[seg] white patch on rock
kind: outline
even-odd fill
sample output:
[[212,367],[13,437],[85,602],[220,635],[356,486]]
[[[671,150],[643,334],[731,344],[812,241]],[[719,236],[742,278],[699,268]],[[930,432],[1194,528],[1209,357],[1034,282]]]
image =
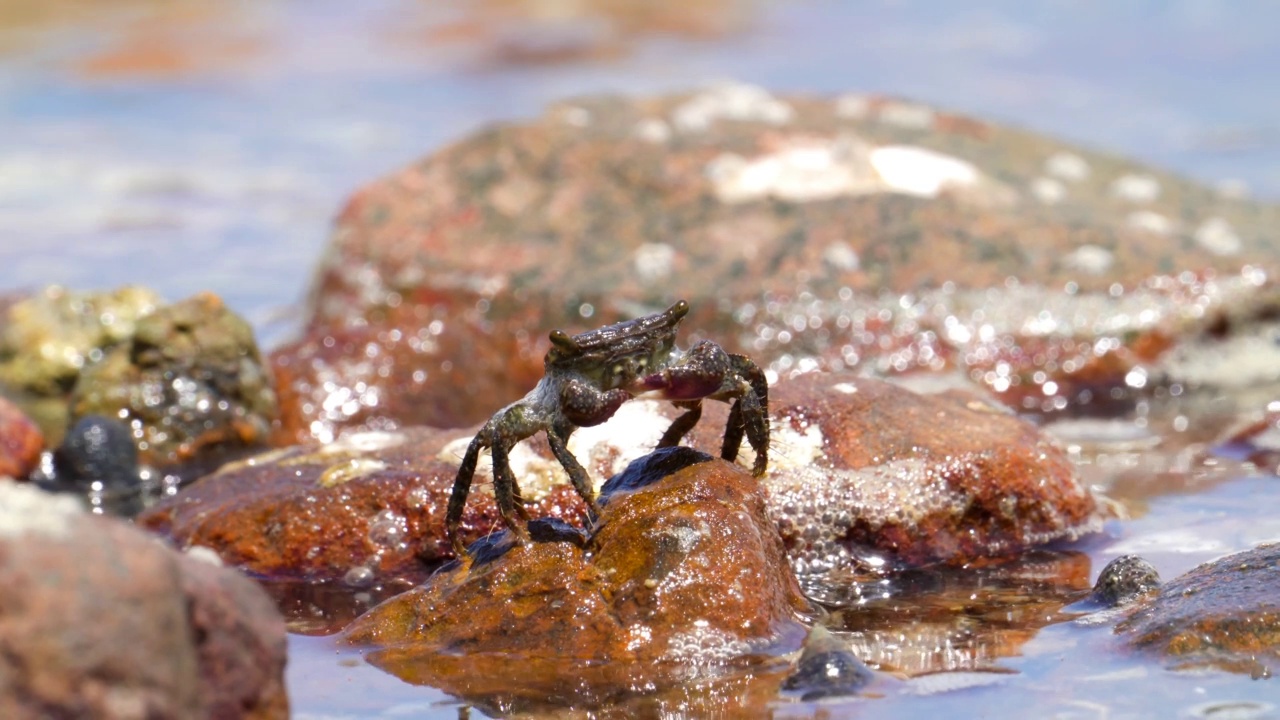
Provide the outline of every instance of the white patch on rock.
[[849,383],[838,383],[832,386],[832,389],[843,394],[856,394],[858,390],[856,385]]
[[838,118],[857,120],[865,119],[869,115],[871,108],[871,100],[865,95],[854,93],[840,95],[835,101],[835,113]]
[[[662,411],[662,401],[641,399],[623,404],[610,420],[600,425],[578,429],[568,440],[568,449],[585,469],[597,490],[610,477],[625,469],[630,462],[651,452],[672,421]],[[525,500],[536,501],[557,485],[569,483],[568,475],[554,457],[536,452],[529,443],[521,441],[509,451],[509,462],[513,473],[520,483]],[[487,447],[479,454],[473,484],[492,492],[492,455]],[[467,436],[445,444],[437,458],[453,465],[459,465],[472,437]]]
[[68,495],[60,495],[46,492],[34,486],[7,478],[0,478],[0,538],[15,538],[25,534],[37,535],[54,538],[66,536],[71,528],[71,523],[85,513],[79,501]]
[[1047,174],[1057,178],[1071,182],[1080,182],[1086,180],[1091,175],[1091,168],[1085,159],[1073,153],[1067,152],[1058,152],[1046,159],[1044,169]]
[[405,439],[404,435],[397,432],[375,431],[363,431],[344,434],[335,441],[320,447],[320,453],[372,452],[376,452],[399,446],[404,443]]
[[1126,174],[1113,181],[1110,186],[1110,192],[1113,197],[1130,203],[1139,204],[1154,202],[1159,196],[1161,192],[1161,186],[1156,178],[1147,174]]
[[1251,190],[1247,182],[1241,179],[1235,178],[1229,178],[1219,181],[1215,186],[1215,190],[1222,198],[1233,200],[1248,200],[1252,195]]
[[774,125],[782,125],[791,121],[795,113],[790,105],[774,97],[764,89],[753,85],[738,83],[722,83],[696,95],[673,110],[671,120],[675,127],[683,132],[702,132],[708,130],[714,122],[721,120],[752,122],[761,122]]
[[1042,203],[1048,205],[1054,205],[1063,201],[1067,194],[1066,186],[1060,181],[1052,178],[1042,177],[1034,178],[1030,185],[1031,194]]
[[1084,273],[1092,275],[1102,275],[1108,272],[1114,263],[1115,259],[1114,255],[1110,250],[1096,245],[1087,244],[1079,247],[1064,257],[1063,261],[1066,266]]
[[676,250],[670,245],[665,243],[644,243],[635,250],[633,257],[633,266],[636,274],[642,282],[652,283],[663,279],[670,275],[676,254]]
[[772,196],[786,201],[803,202],[877,191],[877,182],[869,167],[866,146],[859,140],[847,134],[830,141],[800,140],[776,152],[749,160],[733,153],[721,154],[707,165],[706,172],[720,201],[728,203],[748,202]]
[[219,567],[224,566],[224,562],[218,553],[211,548],[204,546],[196,545],[187,548],[184,552],[187,556],[195,560]]
[[933,125],[935,118],[935,113],[933,109],[925,105],[895,101],[884,104],[877,113],[877,120],[882,123],[906,129],[924,130],[929,128]]
[[[771,422],[768,474],[787,471],[794,468],[808,467],[824,457],[825,438],[819,426],[815,424],[810,425],[801,430],[796,430],[789,421]],[[750,468],[756,457],[755,452],[745,441],[741,447],[737,463]]]
[[564,120],[569,124],[575,127],[584,128],[590,125],[593,119],[592,114],[589,110],[580,107],[572,106],[564,108],[563,115]]
[[663,144],[669,141],[672,135],[672,130],[666,122],[657,118],[648,118],[638,122],[633,131],[636,137],[654,144]]
[[1144,210],[1130,213],[1126,219],[1126,223],[1130,228],[1161,235],[1171,235],[1177,231],[1177,225],[1165,215],[1152,211]]
[[860,259],[855,249],[847,243],[842,241],[829,244],[823,251],[823,260],[832,267],[840,271],[854,271],[860,267]]
[[869,156],[871,164],[889,190],[919,197],[932,198],[948,187],[962,187],[975,185],[981,176],[977,168],[967,161],[931,150],[914,146],[887,146],[874,149]]
[[1196,243],[1213,254],[1221,256],[1232,256],[1240,253],[1243,248],[1243,243],[1228,221],[1219,217],[1213,217],[1203,222],[1194,233]]

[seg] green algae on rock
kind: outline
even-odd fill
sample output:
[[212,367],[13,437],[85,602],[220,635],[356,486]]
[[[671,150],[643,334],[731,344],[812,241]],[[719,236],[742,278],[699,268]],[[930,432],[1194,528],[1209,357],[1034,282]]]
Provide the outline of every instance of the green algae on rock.
[[269,374],[265,369],[250,326],[214,295],[205,293],[159,308],[137,320],[133,333],[124,341],[104,351],[101,359],[84,367],[70,395],[71,416],[102,415],[119,418],[131,426],[143,461],[162,466],[176,466],[212,452],[265,446],[278,409]]
[[133,334],[138,320],[163,304],[163,300],[154,292],[144,287],[129,286],[110,292],[76,291],[57,286],[49,286],[38,293],[15,302],[7,308],[0,333],[0,379],[6,394],[14,398],[37,420],[50,443],[56,445],[69,422],[66,399],[85,367],[100,359],[104,351],[125,341]]

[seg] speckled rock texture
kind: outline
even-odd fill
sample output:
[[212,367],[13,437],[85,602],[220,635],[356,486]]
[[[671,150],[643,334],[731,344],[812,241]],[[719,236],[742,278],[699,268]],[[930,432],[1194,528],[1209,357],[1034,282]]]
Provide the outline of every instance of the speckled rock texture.
[[[317,275],[310,303],[313,333],[367,323],[379,328],[409,307],[461,295],[467,301],[442,309],[438,346],[463,350],[456,358],[443,349],[429,363],[486,367],[485,346],[501,347],[510,316],[520,316],[536,344],[554,327],[574,332],[661,309],[681,296],[691,302],[688,333],[747,353],[777,374],[810,367],[870,369],[879,373],[955,367],[1023,409],[1050,412],[1083,403],[1124,402],[1170,384],[1250,386],[1280,380],[1280,363],[1256,360],[1268,343],[1232,344],[1238,337],[1257,338],[1277,303],[1275,278],[1280,210],[1229,196],[1160,172],[1035,135],[899,100],[874,96],[778,97],[752,86],[728,85],[697,93],[640,99],[590,98],[558,104],[532,122],[494,125],[361,190],[346,204]],[[391,362],[383,387],[408,387],[417,368]],[[1208,359],[1232,349],[1256,354],[1226,373]],[[467,344],[446,337],[479,328],[494,336]],[[326,405],[309,399],[312,419]]]
[[1149,602],[1140,606],[1115,629],[1131,646],[1164,654],[1178,668],[1212,667],[1268,678],[1280,667],[1280,544],[1272,543],[1204,564],[1165,584]]
[[0,608],[0,716],[7,718],[80,717],[109,718],[287,718],[288,702],[284,687],[285,634],[283,621],[271,601],[255,584],[237,573],[173,551],[128,524],[82,513],[73,500],[44,493],[31,486],[0,482]]
[[[555,704],[594,703],[645,687],[651,692],[681,676],[685,678],[799,649],[805,631],[797,616],[810,609],[790,571],[775,526],[767,516],[761,485],[744,469],[686,448],[671,448],[637,460],[627,472],[645,478],[638,487],[630,487],[622,476],[602,493],[602,515],[584,549],[573,542],[536,542],[508,547],[476,553],[474,559],[435,575],[423,586],[386,602],[356,621],[346,634],[347,642],[374,648],[367,656],[371,662],[410,682],[430,684],[452,694],[518,704],[533,701]],[[645,469],[650,464],[665,465],[671,474]]]
[[0,396],[0,476],[21,479],[25,478],[37,467],[44,445],[44,437],[38,426],[15,404]]

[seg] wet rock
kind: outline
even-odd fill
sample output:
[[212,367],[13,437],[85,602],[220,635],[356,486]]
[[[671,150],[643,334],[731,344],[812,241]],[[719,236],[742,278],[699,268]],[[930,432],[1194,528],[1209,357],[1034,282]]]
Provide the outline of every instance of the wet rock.
[[38,466],[44,445],[44,437],[39,428],[21,409],[7,399],[0,397],[0,477],[9,477],[19,479],[25,478]]
[[[764,482],[769,494],[770,513],[778,522],[797,571],[816,572],[855,565],[882,569],[942,562],[963,563],[986,557],[1010,556],[1045,543],[1073,539],[1100,529],[1102,517],[1095,496],[1080,482],[1062,447],[1029,423],[986,400],[962,393],[918,394],[898,386],[845,373],[811,373],[778,383],[770,390],[771,430],[770,468]],[[711,402],[690,443],[697,447],[715,448],[728,413],[721,404]],[[746,448],[740,461],[749,462],[751,454]]]
[[1125,555],[1116,558],[1107,564],[1100,573],[1089,599],[1101,607],[1112,608],[1132,603],[1144,596],[1159,589],[1160,583],[1158,572],[1149,562],[1136,555]]
[[874,679],[872,671],[853,654],[848,644],[840,641],[822,626],[814,626],[807,637],[795,670],[783,683],[783,690],[797,694],[801,700],[806,702],[828,697],[854,695]]
[[[771,390],[772,442],[770,470],[764,479],[771,516],[779,523],[797,569],[812,572],[875,560],[884,568],[1010,555],[1051,541],[1071,539],[1099,528],[1101,520],[1094,496],[1079,483],[1061,448],[1028,423],[973,397],[928,396],[850,374],[814,374],[780,382]],[[352,434],[326,446],[302,446],[226,467],[144,514],[139,521],[186,544],[213,547],[230,563],[270,576],[339,578],[354,570],[370,579],[452,555],[444,538],[443,514],[461,457],[473,432],[408,428],[395,432]],[[596,486],[650,452],[679,411],[665,401],[635,400],[624,404],[609,422],[573,433],[568,446]],[[513,447],[511,463],[533,517],[552,516],[580,524],[586,510],[542,435]],[[462,523],[467,542],[500,527],[490,491],[491,469],[486,455],[477,471],[477,487]],[[688,441],[693,448],[719,453],[729,406],[712,400]],[[651,455],[658,477],[671,471],[660,463],[680,461],[677,456]],[[377,526],[394,530],[382,540],[369,539]],[[738,462],[750,465],[754,456],[745,444]]]
[[[444,532],[445,510],[462,450],[470,436],[460,431],[409,428],[399,431],[349,434],[331,444],[293,447],[227,465],[145,512],[137,521],[144,526],[172,537],[180,547],[201,546],[215,550],[226,562],[258,574],[278,578],[338,579],[358,587],[453,555]],[[580,519],[587,508],[569,485],[541,486],[522,476],[531,515]],[[489,534],[499,521],[491,492],[474,492],[463,518],[463,536],[470,541]],[[479,477],[490,471],[482,466]]]
[[283,623],[267,597],[250,581],[234,572],[173,552],[128,524],[84,514],[73,499],[48,494],[29,486],[0,483],[0,605],[7,609],[0,621],[0,717],[97,717],[106,718],[175,717],[282,718],[289,714],[283,683],[285,640]]
[[1164,654],[1179,668],[1210,666],[1260,677],[1269,677],[1280,665],[1280,544],[1266,544],[1200,566],[1165,584],[1151,600],[1139,607],[1115,628],[1131,646]]
[[123,419],[133,430],[142,461],[152,465],[173,466],[244,448],[265,445],[277,408],[269,376],[263,365],[250,326],[212,294],[203,294],[160,308],[138,319],[134,331],[125,341],[105,351],[101,359],[83,369],[70,396],[71,416],[103,415]]
[[138,452],[129,428],[119,422],[103,416],[91,415],[81,418],[71,427],[61,445],[53,454],[54,469],[62,482],[83,486],[100,481],[104,486],[125,488],[139,484]]
[[420,299],[421,304],[406,304],[403,310],[391,309],[375,323],[355,327],[327,324],[309,329],[301,339],[274,350],[269,357],[282,416],[273,441],[277,446],[312,441],[330,442],[343,431],[387,430],[410,425],[457,427],[487,420],[489,413],[526,393],[542,375],[542,358],[549,344],[545,332],[537,332],[536,318],[514,313],[500,323],[489,322],[476,307],[477,298],[464,303],[465,293],[458,292],[448,299]]
[[[1245,388],[1280,381],[1280,365],[1266,343],[1224,344],[1231,337],[1260,338],[1277,304],[1277,207],[1229,197],[1172,176],[1032,134],[890,97],[850,95],[831,99],[774,96],[759,88],[727,84],[696,93],[642,99],[586,98],[556,105],[535,121],[487,128],[357,193],[344,209],[315,282],[310,308],[315,326],[374,323],[390,309],[460,293],[479,295],[482,305],[466,307],[496,328],[536,307],[533,328],[574,332],[667,307],[675,287],[690,302],[689,333],[750,354],[779,376],[812,367],[868,369],[879,374],[954,367],[1024,409],[1051,412],[1079,403],[1124,404],[1164,386],[1215,386],[1248,375]],[[465,329],[448,311],[444,334]],[[431,361],[475,362],[471,355]]]
[[14,302],[5,309],[0,336],[0,379],[6,394],[18,401],[38,423],[52,445],[58,445],[69,422],[67,398],[84,367],[100,359],[105,350],[126,341],[133,334],[138,320],[164,303],[151,289],[130,286],[111,292],[79,292],[51,285],[34,296]]
[[653,484],[608,495],[586,553],[573,542],[534,543],[511,547],[491,562],[468,564],[436,574],[423,587],[391,599],[355,622],[345,635],[350,643],[375,647],[367,656],[370,661],[409,682],[429,684],[453,694],[518,709],[535,704],[594,704],[644,688],[653,691],[672,682],[797,649],[804,631],[796,616],[808,608],[786,564],[781,543],[765,512],[763,491],[746,470],[716,459],[691,464]]

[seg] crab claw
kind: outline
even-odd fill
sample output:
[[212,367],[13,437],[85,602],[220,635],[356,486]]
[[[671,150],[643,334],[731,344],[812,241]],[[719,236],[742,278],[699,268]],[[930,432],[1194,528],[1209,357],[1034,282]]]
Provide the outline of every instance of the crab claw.
[[650,396],[674,401],[701,399],[715,395],[721,391],[727,377],[731,372],[731,362],[728,354],[716,344],[704,340],[689,350],[679,362],[659,372],[646,375],[637,381],[637,390]]

